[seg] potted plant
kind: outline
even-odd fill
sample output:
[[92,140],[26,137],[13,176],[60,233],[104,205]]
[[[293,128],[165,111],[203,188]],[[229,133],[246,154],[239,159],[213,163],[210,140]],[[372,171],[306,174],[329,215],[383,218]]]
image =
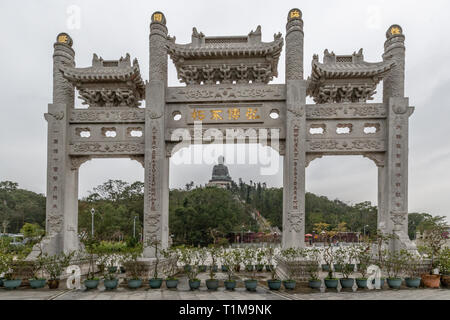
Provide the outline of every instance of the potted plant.
[[405,279],[405,283],[408,288],[419,288],[421,283],[421,265],[423,264],[423,260],[421,255],[404,250],[402,250],[402,254],[404,255],[405,259],[404,267],[404,271],[407,276]]
[[[88,256],[89,265],[87,277],[85,281],[84,280],[84,284],[88,290],[91,289],[96,289],[98,286],[100,279],[95,275],[96,257],[97,249],[97,242],[95,238],[88,238],[83,241],[85,246],[86,252]],[[104,270],[104,265],[102,260],[101,265],[101,269]]]
[[219,282],[220,281],[215,278],[215,274],[217,271],[217,260],[220,252],[219,248],[213,245],[212,244],[209,248],[209,253],[211,260],[211,264],[209,270],[209,274],[210,278],[206,280],[206,285],[209,291],[210,290],[217,290],[219,286]]
[[127,253],[123,256],[126,270],[129,275],[127,281],[128,288],[133,289],[139,289],[142,285],[143,281],[141,277],[143,270],[143,266],[137,261],[141,255],[143,250],[142,246],[139,245],[133,248],[129,248]]
[[440,271],[441,277],[441,282],[446,288],[450,287],[450,247],[449,249],[448,247],[443,249],[440,253],[440,255],[438,261],[438,266]]
[[221,263],[221,272],[226,273],[227,273],[228,266],[225,264],[223,258],[227,248],[223,247],[219,251],[217,260]]
[[294,290],[296,286],[296,281],[294,280],[295,276],[294,269],[291,267],[294,262],[299,258],[299,252],[297,249],[293,248],[289,248],[281,251],[281,256],[285,262],[287,266],[286,270],[288,274],[288,279],[284,280],[282,283],[286,290]]
[[366,289],[367,287],[367,269],[371,264],[372,255],[371,253],[370,244],[362,244],[356,248],[356,256],[359,263],[358,264],[358,270],[361,275],[361,277],[357,278],[356,281],[358,288],[362,289]]
[[255,256],[256,254],[254,249],[249,247],[248,247],[244,249],[244,258],[243,256],[245,263],[245,271],[250,272],[252,272],[254,268],[254,264]]
[[270,256],[274,254],[275,252],[275,248],[269,244],[269,245],[266,249],[267,260],[267,264],[265,266],[266,271],[268,272],[272,272],[272,269],[275,268],[274,264],[272,264],[276,261],[274,259],[270,260]]
[[235,268],[234,267],[236,263],[235,258],[236,260],[236,256],[234,250],[223,251],[222,260],[223,263],[226,267],[226,271],[228,278],[224,282],[224,283],[226,290],[228,290],[233,291],[236,287],[237,282],[233,278],[235,272]]
[[151,289],[160,289],[162,285],[163,279],[158,277],[158,270],[160,259],[160,241],[154,237],[148,241],[148,246],[154,248],[155,256],[155,261],[153,265],[153,273],[152,278],[149,279],[149,285]]
[[384,258],[385,264],[385,268],[388,275],[387,281],[390,288],[393,289],[400,289],[403,280],[400,276],[403,269],[404,271],[405,259],[404,252],[402,251],[398,252],[390,250],[385,250],[384,252],[385,260]]
[[354,272],[354,264],[349,263],[351,262],[350,257],[352,256],[351,249],[343,247],[341,247],[336,250],[335,254],[336,260],[341,267],[341,272],[343,276],[344,277],[340,279],[340,283],[343,289],[350,289],[353,287],[355,280],[349,276]]
[[178,272],[178,262],[180,255],[179,256],[179,251],[175,248],[170,248],[165,250],[161,250],[161,252],[164,257],[164,258],[168,260],[168,275],[165,281],[167,289],[176,289],[178,285],[179,281],[177,277],[176,279],[176,275]]
[[8,256],[6,253],[2,252],[0,252],[0,287],[3,287],[4,276],[5,274],[9,269],[8,260]]
[[264,268],[265,262],[265,250],[261,248],[260,249],[256,249],[255,258],[255,262],[256,262],[255,266],[254,266],[257,272],[262,272]]
[[5,263],[6,265],[4,274],[3,285],[6,289],[10,290],[17,289],[22,284],[22,280],[18,276],[22,263],[23,265],[23,260],[20,256],[16,257],[15,258],[13,254],[6,254],[4,260],[5,258]]
[[282,281],[277,278],[276,273],[275,263],[277,256],[273,247],[267,247],[265,251],[266,255],[266,259],[267,263],[266,268],[266,270],[268,265],[269,266],[268,270],[271,274],[271,278],[268,282],[268,286],[270,290],[274,290],[277,291],[281,288],[282,282]]
[[234,258],[234,262],[233,269],[234,267],[234,272],[239,273],[241,268],[241,263],[243,263],[244,259],[244,253],[241,249],[237,248],[232,251]]
[[434,269],[438,267],[438,259],[441,251],[443,247],[447,240],[446,231],[448,227],[439,217],[435,217],[426,222],[425,226],[422,231],[423,235],[422,239],[425,245],[418,248],[422,252],[420,253],[425,253],[431,260],[431,266],[428,274],[422,274],[421,278],[425,286],[431,288],[439,288],[440,284],[440,274],[434,274]]
[[321,253],[319,249],[315,248],[310,248],[312,249],[307,249],[306,253],[308,260],[307,271],[309,275],[309,277],[308,284],[310,288],[315,289],[320,289],[322,282],[319,277],[319,266],[321,257]]
[[70,265],[73,258],[76,252],[67,253],[62,252],[58,254],[54,255],[43,254],[43,267],[49,277],[47,283],[50,289],[59,289],[60,278],[64,270]]
[[[387,272],[388,267],[385,260],[386,256],[386,249],[390,242],[398,240],[398,236],[395,234],[384,234],[381,230],[377,230],[374,236],[373,240],[376,246],[376,257],[375,261],[380,270],[384,270]],[[387,278],[381,277],[380,280],[380,287],[383,288]],[[371,284],[375,284],[375,279],[373,279]]]
[[195,290],[200,287],[201,281],[197,277],[199,273],[199,260],[197,256],[197,250],[193,248],[182,248],[180,255],[180,262],[184,264],[184,266],[189,266],[189,268],[184,267],[184,271],[188,278],[190,290]]
[[[332,266],[335,260],[335,254],[334,249],[331,245],[331,243],[327,246],[326,246],[323,252],[323,260],[324,258],[326,264],[330,266]],[[324,280],[326,288],[333,289],[337,289],[339,280],[338,279],[334,277],[334,273],[332,268],[331,267],[328,271],[328,275],[327,276]]]
[[[36,260],[32,261],[31,267],[33,276],[32,277],[29,281],[31,288],[36,289],[40,289],[46,286],[46,280],[43,275],[43,268],[44,260],[41,254]],[[39,272],[41,272],[41,276],[39,276]]]
[[[36,238],[37,242],[35,246],[39,251],[40,252],[38,256],[35,260],[31,261],[31,268],[32,278],[29,279],[29,281],[31,288],[36,289],[40,289],[44,287],[45,287],[46,281],[46,280],[43,275],[43,263],[44,265],[43,252],[41,242],[42,239],[44,235],[38,231],[37,233],[35,232],[32,233],[35,238]],[[39,276],[39,271],[41,274],[41,276]]]
[[197,257],[199,261],[199,271],[200,273],[208,271],[207,270],[206,261],[208,257],[208,252],[206,248],[201,248],[197,250]]
[[118,281],[117,274],[119,269],[117,268],[117,264],[118,260],[116,255],[111,255],[109,261],[108,259],[105,265],[105,267],[106,267],[103,272],[103,282],[106,290],[113,290],[117,288],[118,286]]
[[119,283],[118,275],[119,271],[118,265],[122,259],[123,261],[122,254],[125,248],[120,244],[102,243],[98,248],[99,253],[101,254],[102,260],[103,268],[98,268],[102,270],[103,278],[103,282],[106,290],[113,290],[117,288]]
[[254,266],[255,257],[256,253],[254,249],[249,247],[245,248],[244,255],[244,263],[246,267],[246,271],[252,272],[251,273],[250,279],[246,279],[244,282],[245,286],[248,291],[256,291],[257,286],[258,282],[256,278],[256,269],[252,266]]
[[190,258],[189,256],[191,252],[190,251],[190,247],[187,247],[183,245],[178,247],[179,256],[179,260],[183,265],[183,270],[186,274],[187,273],[191,270],[191,266],[189,263]]

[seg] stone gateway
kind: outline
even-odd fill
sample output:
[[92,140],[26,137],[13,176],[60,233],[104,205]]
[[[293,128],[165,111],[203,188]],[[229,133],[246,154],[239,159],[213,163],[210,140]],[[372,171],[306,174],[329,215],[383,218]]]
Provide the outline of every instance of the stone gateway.
[[[404,93],[405,71],[405,37],[399,25],[388,27],[382,60],[374,64],[365,61],[362,49],[352,54],[339,55],[326,49],[321,63],[318,54],[312,58],[312,74],[306,80],[304,73],[304,38],[302,12],[297,8],[288,12],[285,37],[277,33],[271,42],[262,42],[260,25],[246,36],[206,36],[194,27],[190,44],[180,44],[168,34],[167,21],[163,13],[155,12],[151,18],[149,42],[150,49],[148,82],[144,82],[137,59],[132,60],[128,54],[118,60],[105,60],[94,53],[91,67],[76,68],[72,37],[64,33],[59,34],[54,45],[53,64],[53,100],[44,116],[48,123],[48,148],[46,225],[47,235],[43,242],[45,252],[52,254],[79,249],[78,226],[78,172],[81,164],[94,158],[128,158],[139,161],[145,169],[144,240],[159,239],[164,249],[168,246],[169,174],[169,159],[178,149],[193,143],[208,143],[204,132],[214,128],[226,143],[238,143],[239,137],[229,132],[270,130],[266,138],[244,137],[245,143],[260,143],[272,147],[284,156],[283,247],[303,247],[305,228],[305,170],[314,159],[332,155],[359,155],[371,159],[378,168],[378,227],[384,232],[397,234],[399,239],[392,242],[391,249],[414,248],[407,235],[408,217],[408,134],[409,118],[414,111]],[[179,79],[185,86],[169,87],[167,79],[169,56],[175,65]],[[284,84],[269,84],[278,74],[278,63],[284,45],[286,78]],[[383,81],[383,103],[371,103],[379,81]],[[87,108],[75,108],[75,89]],[[145,247],[144,256],[151,259],[156,254],[150,247]],[[316,104],[306,104],[306,96],[311,96]],[[182,129],[184,140],[174,137]],[[140,107],[145,99],[145,108]]]

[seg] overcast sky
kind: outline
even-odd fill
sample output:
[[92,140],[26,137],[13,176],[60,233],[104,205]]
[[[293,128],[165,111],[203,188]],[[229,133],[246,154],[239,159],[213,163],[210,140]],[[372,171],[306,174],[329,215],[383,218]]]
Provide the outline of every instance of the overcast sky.
[[[163,1],[133,0],[121,1],[1,0],[0,5],[0,32],[1,38],[0,63],[0,85],[2,96],[0,107],[0,181],[11,180],[19,183],[20,187],[45,194],[47,125],[43,116],[52,98],[52,54],[54,41],[58,32],[68,32],[73,38],[77,67],[90,66],[93,52],[106,59],[117,59],[128,53],[139,60],[143,79],[148,80],[148,40],[150,17],[153,12],[159,10],[165,14],[170,35],[176,36],[178,43],[189,43],[193,26],[206,35],[246,35],[258,25],[262,25],[263,41],[272,41],[274,33],[282,32],[284,37],[287,13],[291,8],[298,7],[303,11],[305,38],[305,76],[309,75],[312,55],[327,48],[339,54],[350,54],[362,47],[367,61],[380,61],[387,28],[394,23],[402,25],[406,38],[407,53],[406,78],[406,93],[416,110],[410,121],[409,211],[450,216],[449,204],[450,192],[450,44],[448,36],[450,31],[450,2],[446,0],[420,1],[347,0],[313,1],[234,0],[222,1]],[[307,169],[307,191],[352,203],[369,200],[376,205],[377,187],[377,170],[373,161],[360,157],[329,157],[314,161]],[[95,160],[82,165],[80,172],[80,195],[84,196],[94,187],[111,178],[129,181],[143,180],[144,169],[135,161],[122,159],[118,160]],[[210,178],[212,165],[176,165],[171,163],[170,188],[180,187],[192,180],[197,184],[206,184]],[[280,161],[280,170],[273,176],[260,176],[260,165],[228,165],[233,178],[265,182],[272,186],[282,186],[281,159],[273,152],[272,161]],[[169,86],[179,86],[174,67],[170,61]],[[284,82],[284,52],[279,63],[280,76],[274,83]]]

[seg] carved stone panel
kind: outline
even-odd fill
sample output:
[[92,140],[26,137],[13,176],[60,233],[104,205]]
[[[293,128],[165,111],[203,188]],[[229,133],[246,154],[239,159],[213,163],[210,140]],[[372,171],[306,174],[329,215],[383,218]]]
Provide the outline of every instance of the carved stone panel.
[[222,85],[178,87],[168,88],[166,96],[166,103],[175,103],[190,102],[194,101],[199,102],[212,102],[235,101],[256,101],[260,100],[271,101],[284,101],[286,98],[286,92],[285,85],[260,85],[254,84],[250,85],[230,85],[226,86]]
[[384,152],[386,149],[385,145],[385,141],[381,139],[318,139],[314,140],[307,140],[307,152],[315,153],[316,152],[326,152],[330,153],[334,152],[340,154],[346,153],[351,154],[359,154],[363,152]]
[[346,104],[342,103],[340,104],[333,104],[311,105],[307,105],[307,119],[313,120],[314,119],[337,119],[368,118],[383,119],[387,117],[387,110],[384,104],[380,104],[354,103],[348,103]]
[[292,211],[288,213],[288,219],[287,223],[288,231],[291,232],[301,233],[304,229],[304,213],[301,213],[296,211]]
[[144,154],[145,143],[120,142],[118,141],[116,142],[86,142],[72,143],[69,147],[69,151],[70,155],[113,155],[140,154]]
[[145,109],[121,108],[117,108],[113,109],[109,108],[91,108],[87,109],[75,109],[71,110],[69,117],[69,121],[72,123],[103,123],[114,122],[112,123],[121,122],[137,122],[141,123],[145,122]]

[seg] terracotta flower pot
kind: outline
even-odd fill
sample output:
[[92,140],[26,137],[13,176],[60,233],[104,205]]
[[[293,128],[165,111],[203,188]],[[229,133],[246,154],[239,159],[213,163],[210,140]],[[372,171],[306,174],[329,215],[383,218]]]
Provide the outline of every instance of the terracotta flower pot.
[[442,275],[441,277],[441,281],[442,285],[448,288],[450,288],[450,275]]
[[422,280],[422,281],[427,288],[439,288],[440,286],[440,275],[434,275],[424,274],[421,276]]
[[59,287],[60,280],[56,279],[51,279],[53,280],[48,280],[47,282],[49,289],[58,289]]

